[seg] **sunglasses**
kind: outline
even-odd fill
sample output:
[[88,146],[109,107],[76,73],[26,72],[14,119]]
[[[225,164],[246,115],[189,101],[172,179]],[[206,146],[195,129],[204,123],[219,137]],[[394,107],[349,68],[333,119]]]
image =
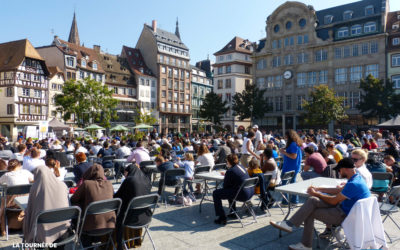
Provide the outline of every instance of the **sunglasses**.
[[353,158],[352,157],[353,162],[356,162],[360,160],[361,159]]

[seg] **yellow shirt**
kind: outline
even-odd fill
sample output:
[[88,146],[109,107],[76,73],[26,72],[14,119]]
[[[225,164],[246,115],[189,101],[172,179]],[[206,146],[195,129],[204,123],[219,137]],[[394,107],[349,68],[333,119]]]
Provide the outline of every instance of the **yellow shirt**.
[[[252,177],[252,175],[262,173],[262,170],[260,168],[254,169],[250,169],[249,167],[248,172],[249,176]],[[256,194],[260,194],[260,188],[258,184],[255,188],[255,192]]]
[[343,157],[341,153],[336,149],[334,149],[335,154],[333,155],[336,162],[337,164],[341,159],[342,161]]

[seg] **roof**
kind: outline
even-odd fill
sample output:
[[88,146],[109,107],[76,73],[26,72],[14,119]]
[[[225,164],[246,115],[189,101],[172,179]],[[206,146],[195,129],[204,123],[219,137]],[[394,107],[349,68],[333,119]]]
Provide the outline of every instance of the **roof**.
[[145,27],[150,30],[150,31],[156,39],[157,41],[162,43],[171,45],[177,47],[187,50],[190,50],[186,46],[176,34],[169,32],[159,28],[156,29],[156,32],[154,32],[153,28],[150,26],[146,24],[145,23]]
[[68,128],[70,127],[66,125],[61,122],[56,118],[54,118],[50,121],[49,122],[48,126],[54,128]]
[[120,57],[122,56],[109,54],[107,53],[97,52],[98,57],[99,61],[106,73],[106,83],[115,84],[134,84],[134,80],[129,69],[129,66],[125,58]]
[[[387,16],[387,28],[386,28],[388,33],[391,34],[396,33],[400,33],[400,18],[399,20],[400,15],[400,11],[396,11],[394,12],[389,12]],[[399,25],[399,28],[395,29],[393,29],[393,25],[394,25],[397,24]]]
[[377,125],[379,127],[391,127],[398,126],[396,127],[400,126],[400,115],[397,115],[397,116],[387,121]]
[[265,47],[266,43],[266,38],[259,40],[259,43],[257,47],[256,51],[259,52]]
[[139,49],[123,46],[121,54],[125,57],[130,68],[135,75],[144,76],[148,76],[155,77],[154,73],[151,70],[146,64],[142,55]]
[[45,61],[29,41],[28,39],[23,39],[21,40],[13,41],[5,43],[0,44],[0,71],[15,69],[23,62],[25,58],[29,58],[34,59],[41,61],[44,65]]
[[252,51],[250,49],[251,42],[249,40],[245,39],[235,36],[226,46],[214,54],[215,56],[232,52],[237,52],[249,54],[252,54]]
[[[100,61],[98,57],[97,52],[93,49],[82,46],[72,43],[63,40],[58,38],[55,38],[56,43],[57,47],[61,49],[64,53],[71,53],[71,51],[76,55],[77,59],[77,66],[93,72],[104,73],[104,69],[101,66]],[[89,58],[86,63],[86,67],[82,67],[81,65],[82,59],[86,59],[87,56]],[[93,69],[93,63],[94,61],[98,62],[97,66],[97,70]]]
[[[328,25],[344,21],[349,21],[355,19],[366,17],[365,14],[365,7],[372,5],[374,8],[374,13],[379,15],[382,11],[382,3],[386,0],[363,0],[347,4],[337,6],[317,11],[316,12],[317,19],[319,22],[317,28],[325,25],[324,22],[324,17],[328,15],[332,15],[333,17],[332,23]],[[353,11],[352,19],[348,20],[343,20],[343,13],[348,10]]]
[[49,74],[49,78],[53,78],[56,74],[62,74],[64,77],[64,74],[62,70],[57,66],[49,66],[48,68],[50,76]]

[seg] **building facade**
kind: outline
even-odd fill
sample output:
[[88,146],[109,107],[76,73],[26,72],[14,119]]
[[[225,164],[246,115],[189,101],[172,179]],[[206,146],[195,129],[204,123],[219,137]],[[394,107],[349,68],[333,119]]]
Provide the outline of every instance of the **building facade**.
[[400,89],[400,11],[395,11],[397,12],[392,12],[388,13],[387,24],[388,39],[387,44],[387,78],[394,82],[394,85],[398,92]]
[[48,99],[49,105],[49,119],[56,118],[60,120],[64,120],[61,113],[57,111],[57,108],[55,104],[55,96],[59,94],[62,94],[62,90],[65,80],[64,72],[59,68],[55,66],[51,67],[48,67],[49,73],[50,73],[49,78],[49,101]]
[[205,98],[206,94],[213,91],[213,83],[212,78],[207,77],[207,72],[198,68],[194,66],[191,66],[191,75],[192,79],[191,83],[191,87],[192,95],[191,93],[192,103],[192,131],[198,131],[202,130],[205,131],[207,124],[204,119],[199,116],[200,108]]
[[344,103],[348,108],[349,119],[343,123],[354,126],[367,124],[371,121],[364,120],[357,108],[361,93],[359,87],[360,80],[370,74],[377,78],[386,78],[385,44],[386,40],[385,28],[387,13],[388,1],[380,0],[365,0],[318,11],[312,7],[299,2],[287,2],[278,7],[266,20],[266,38],[260,41],[253,57],[254,81],[261,88],[267,89],[265,97],[272,108],[263,119],[255,122],[269,128],[291,128],[295,129],[303,127],[302,113],[304,100],[309,100],[309,94],[313,87],[321,84],[325,84],[334,89],[337,95],[345,98]]
[[27,126],[37,126],[42,121],[47,121],[48,117],[48,105],[49,73],[45,61],[27,39],[0,44],[0,61],[2,62],[0,66],[0,103],[0,119],[1,135],[13,140],[16,140],[18,133],[25,133],[24,128]]
[[226,130],[235,132],[239,130],[243,130],[250,126],[250,120],[246,119],[242,121],[236,116],[234,116],[232,108],[232,99],[235,94],[241,92],[245,89],[245,84],[252,84],[252,61],[251,57],[253,49],[252,45],[249,41],[239,37],[234,37],[226,46],[214,54],[216,58],[216,63],[213,65],[214,69],[214,92],[222,97],[222,101],[227,101],[230,107],[228,111],[221,120],[222,125]]
[[145,24],[142,31],[136,46],[141,52],[146,64],[155,75],[157,79],[157,108],[159,112],[159,132],[163,133],[176,132],[189,132],[191,128],[191,92],[190,87],[191,78],[190,76],[191,72],[189,62],[189,50],[181,40],[179,31],[178,22],[177,23],[175,33],[168,32],[157,27],[157,23],[154,19],[151,26]]

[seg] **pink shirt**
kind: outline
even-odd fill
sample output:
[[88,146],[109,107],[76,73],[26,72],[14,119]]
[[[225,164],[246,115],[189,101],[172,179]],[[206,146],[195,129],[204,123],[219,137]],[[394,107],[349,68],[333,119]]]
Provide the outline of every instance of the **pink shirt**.
[[315,173],[322,174],[327,165],[327,164],[325,160],[321,154],[317,152],[315,152],[309,156],[305,162],[305,166],[306,165],[313,167]]
[[127,162],[135,162],[138,164],[139,164],[143,161],[150,161],[149,151],[146,149],[142,147],[138,147],[140,148],[135,149],[132,153],[127,159]]

